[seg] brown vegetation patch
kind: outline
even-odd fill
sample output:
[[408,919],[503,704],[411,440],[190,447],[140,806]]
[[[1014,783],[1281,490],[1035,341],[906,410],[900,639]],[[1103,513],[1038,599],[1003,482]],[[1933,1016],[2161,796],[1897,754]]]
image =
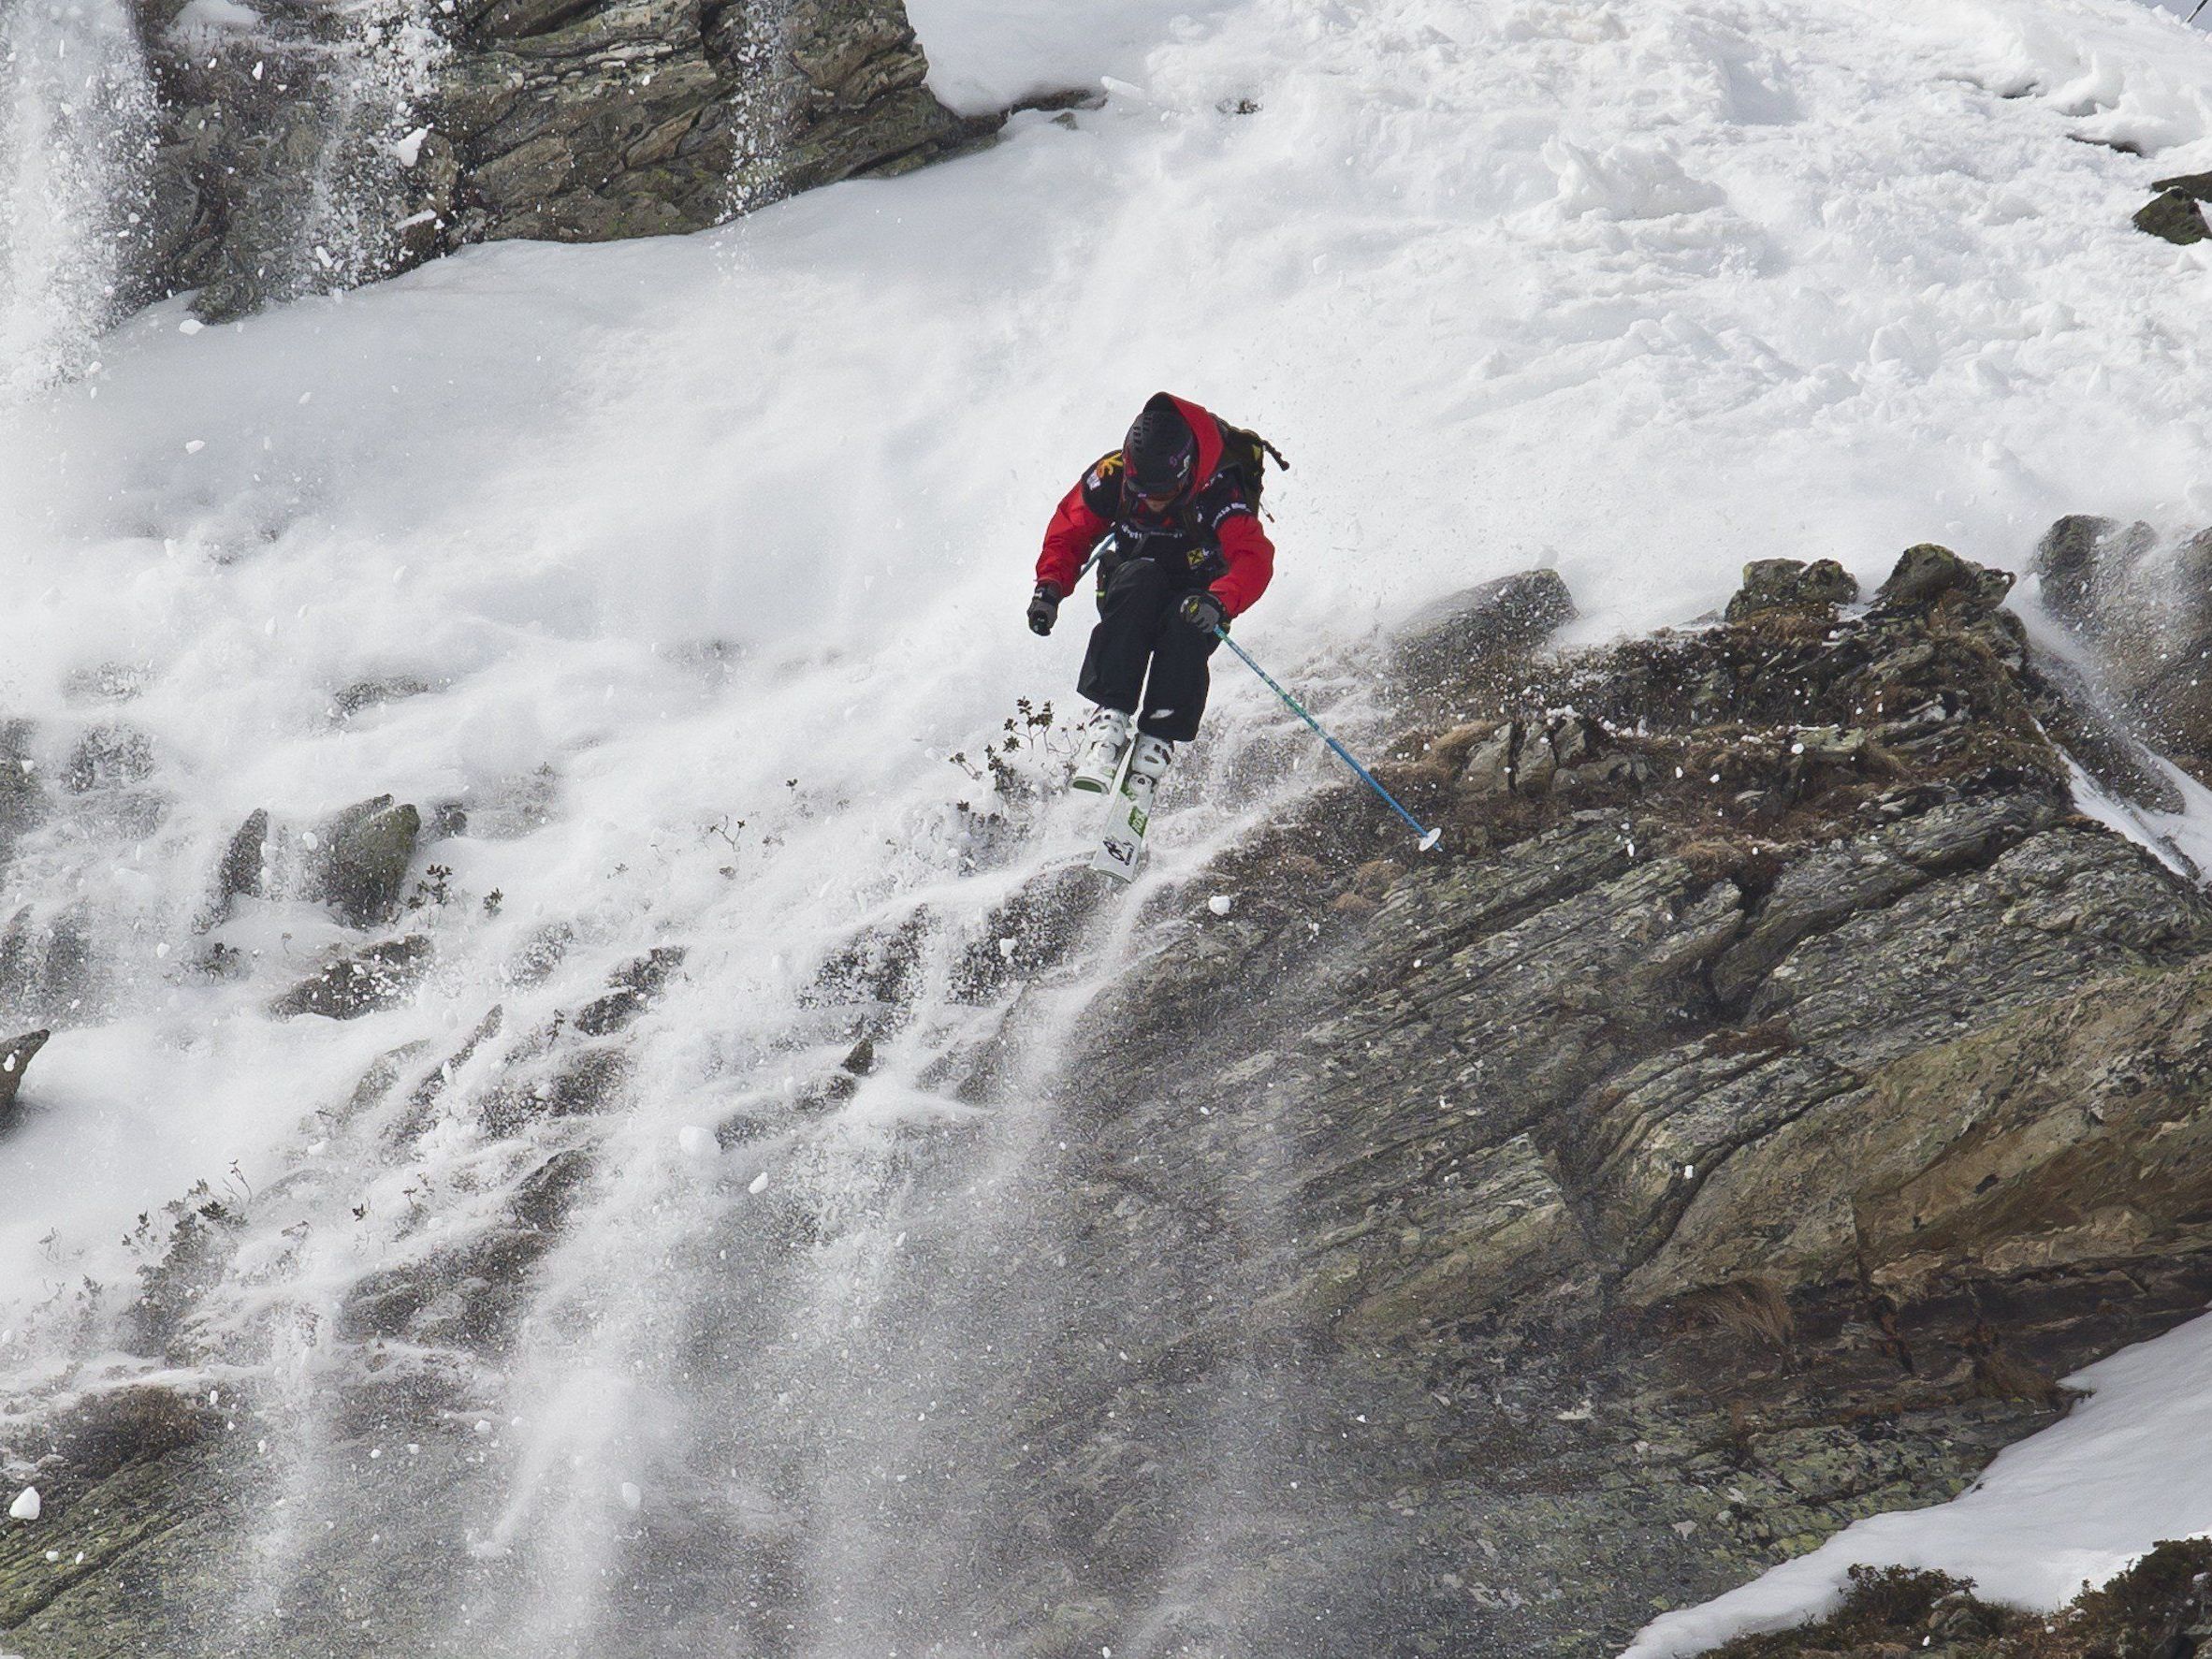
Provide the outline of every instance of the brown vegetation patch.
[[1739,1637],[1712,1651],[1711,1659],[1883,1659],[1934,1651],[1954,1659],[2183,1659],[2204,1651],[2200,1644],[2212,1615],[2212,1540],[2161,1541],[2147,1555],[2098,1590],[2087,1587],[2071,1606],[2050,1616],[1994,1606],[1973,1597],[1971,1583],[1940,1572],[1854,1565],[1842,1603],[1833,1614],[1789,1630]]
[[1760,1275],[1750,1275],[1716,1286],[1691,1290],[1677,1300],[1674,1307],[1687,1318],[1724,1330],[1739,1337],[1785,1352],[1790,1351],[1797,1331],[1796,1318],[1783,1290],[1772,1280]]

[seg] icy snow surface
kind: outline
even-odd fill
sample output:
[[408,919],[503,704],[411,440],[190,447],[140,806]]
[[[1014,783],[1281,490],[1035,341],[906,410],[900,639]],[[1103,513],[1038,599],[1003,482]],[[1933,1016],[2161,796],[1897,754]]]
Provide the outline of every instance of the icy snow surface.
[[[2171,248],[2128,227],[2150,177],[2212,167],[2212,51],[2176,21],[2118,0],[1249,1],[1211,7],[915,0],[941,91],[969,108],[1070,82],[1121,88],[1069,126],[1028,114],[997,149],[911,176],[815,192],[720,234],[602,248],[480,248],[376,289],[188,333],[174,301],[95,342],[22,282],[26,249],[73,282],[99,261],[46,241],[40,203],[80,204],[20,142],[11,166],[0,334],[69,377],[41,392],[13,362],[0,430],[0,708],[34,720],[56,810],[18,847],[7,904],[81,930],[102,975],[33,1066],[25,1118],[1,1148],[0,1249],[7,1394],[98,1380],[98,1334],[142,1259],[122,1237],[197,1178],[245,1204],[240,1266],[203,1305],[302,1379],[347,1287],[491,1215],[553,1142],[491,1137],[466,1103],[491,1052],[459,1064],[401,1156],[338,1111],[374,1057],[419,1041],[410,1088],[500,1003],[511,1035],[583,1002],[647,944],[688,944],[686,973],[639,1028],[633,1109],[602,1122],[611,1156],[546,1275],[537,1331],[504,1378],[508,1498],[473,1535],[488,1555],[540,1542],[584,1599],[625,1486],[661,1497],[696,1433],[764,1433],[779,1364],[834,1388],[832,1331],[904,1271],[902,1200],[879,1156],[906,1127],[962,1119],[929,1068],[976,1014],[943,995],[817,1127],[718,1155],[701,1128],[792,1094],[797,1066],[835,1062],[802,999],[812,968],[841,939],[928,904],[957,929],[1075,847],[1079,820],[1054,816],[977,876],[954,800],[980,794],[947,755],[978,752],[1021,696],[1070,706],[1081,610],[1047,643],[1021,625],[1036,537],[1054,501],[1152,390],[1171,386],[1264,429],[1297,467],[1272,486],[1282,574],[1239,638],[1361,732],[1372,626],[1450,588],[1555,560],[1596,634],[1689,618],[1721,602],[1751,556],[1836,557],[1870,585],[1905,544],[1931,538],[2016,569],[2057,513],[2097,509],[2180,528],[2212,520],[2201,335],[2209,250]],[[272,1021],[264,1011],[342,931],[314,905],[249,899],[218,936],[251,965],[240,981],[192,973],[211,870],[249,809],[291,825],[380,792],[467,807],[473,832],[431,846],[457,898],[420,916],[440,954],[422,996],[358,1022]],[[685,1315],[738,1294],[690,1250],[721,1215],[790,1199],[837,1217],[818,1262],[822,1332],[787,1331],[717,1396],[686,1371]],[[1153,837],[1168,881],[1328,764],[1256,784],[1228,764],[1288,720],[1226,661],[1208,738],[1177,768]],[[2188,1390],[2152,1357],[2209,1340],[2202,1326],[2105,1365],[2094,1407],[2006,1461],[2016,1482],[2097,1424]],[[2101,1562],[2160,1535],[2120,1458],[2095,1458],[2070,1496]],[[152,771],[77,792],[62,780],[78,737],[118,721],[149,737]],[[2070,1588],[2082,1560],[1959,1522],[2041,1595]],[[845,1424],[857,1471],[917,1431],[882,1404]],[[1035,1108],[992,1128],[1004,1159],[1049,1123],[1049,1053],[1032,1059]],[[423,691],[342,715],[340,688],[405,677]],[[548,926],[573,939],[559,965],[517,966]],[[1102,975],[1142,941],[1125,929],[1093,966]],[[1931,1559],[1953,1511],[1914,1523]]]

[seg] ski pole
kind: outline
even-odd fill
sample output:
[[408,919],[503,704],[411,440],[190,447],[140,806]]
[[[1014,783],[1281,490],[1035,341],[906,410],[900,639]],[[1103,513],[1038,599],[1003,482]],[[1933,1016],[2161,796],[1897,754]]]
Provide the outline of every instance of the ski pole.
[[1213,632],[1296,714],[1419,837],[1419,851],[1426,851],[1436,846],[1442,836],[1442,828],[1427,829],[1334,737],[1331,735],[1306,708],[1259,664],[1243,648],[1230,638],[1226,628],[1216,626]]

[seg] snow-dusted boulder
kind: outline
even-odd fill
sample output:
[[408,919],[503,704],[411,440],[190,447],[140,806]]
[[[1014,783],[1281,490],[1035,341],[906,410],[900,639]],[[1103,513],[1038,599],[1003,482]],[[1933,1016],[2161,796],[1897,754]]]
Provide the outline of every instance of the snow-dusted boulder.
[[48,1030],[38,1029],[18,1036],[0,1045],[0,1128],[6,1128],[15,1115],[19,1093],[30,1061],[45,1044],[51,1034]]
[[1391,668],[1399,680],[1414,690],[1425,689],[1448,680],[1489,658],[1535,648],[1578,613],[1565,583],[1554,569],[1534,569],[1489,581],[1432,602],[1397,625],[1390,634]]
[[2033,566],[2045,607],[2088,646],[2105,687],[2147,740],[2201,779],[2212,779],[2212,681],[2202,670],[2212,651],[2212,530],[2175,541],[2162,541],[2149,526],[2072,515],[2054,523],[2038,548]]
[[1741,587],[1729,602],[1725,619],[1736,622],[1757,611],[1775,608],[1831,607],[1853,603],[1859,596],[1856,580],[1837,561],[1826,559],[1809,562],[1791,559],[1775,558],[1752,560],[1744,566]]

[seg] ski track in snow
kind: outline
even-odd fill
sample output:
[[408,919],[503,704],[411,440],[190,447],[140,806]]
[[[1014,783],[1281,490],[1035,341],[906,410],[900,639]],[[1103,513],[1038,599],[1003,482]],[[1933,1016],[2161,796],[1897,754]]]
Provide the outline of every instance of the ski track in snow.
[[[726,1298],[696,1242],[792,1187],[851,1222],[811,1266],[822,1332],[786,1332],[698,1413],[764,1411],[777,1372],[833,1364],[836,1328],[899,1273],[898,1135],[953,1108],[923,1080],[974,1011],[937,1002],[820,1129],[707,1157],[691,1134],[825,1057],[799,996],[823,950],[926,898],[961,936],[1025,876],[1079,851],[1065,812],[990,877],[963,880],[951,750],[975,751],[1023,695],[1070,707],[1081,610],[1047,643],[1022,628],[1029,560],[1052,502],[1152,390],[1171,386],[1267,431],[1297,468],[1271,487],[1281,575],[1240,638],[1357,720],[1373,625],[1449,588],[1554,560],[1584,607],[1583,638],[1687,618],[1721,602],[1749,557],[1836,557],[1870,586],[1906,544],[1931,538],[2015,569],[2056,514],[2090,509],[2185,529],[2212,519],[2199,335],[2208,248],[2174,249],[2129,228],[2149,178],[2212,166],[2212,51],[2176,21],[2113,0],[1495,2],[1255,0],[1197,10],[1116,0],[1082,34],[1015,0],[914,0],[939,88],[967,106],[1112,75],[1111,101],[1069,127],[1027,114],[996,150],[905,178],[818,191],[719,234],[591,249],[478,248],[378,288],[192,332],[172,301],[102,341],[99,368],[0,413],[0,704],[65,737],[118,720],[152,736],[161,825],[134,842],[99,792],[75,798],[18,848],[7,901],[79,914],[119,973],[95,1023],[59,1031],[33,1071],[34,1113],[0,1146],[0,1176],[40,1201],[0,1215],[11,1396],[92,1382],[66,1311],[80,1278],[127,1285],[138,1263],[117,1238],[197,1177],[263,1191],[230,1295],[240,1328],[273,1307],[329,1312],[350,1283],[497,1209],[547,1143],[489,1142],[458,1111],[389,1168],[358,1135],[303,1151],[374,1056],[415,1040],[444,1055],[499,1000],[512,1034],[581,999],[648,943],[690,944],[686,974],[640,1028],[634,1110],[604,1123],[613,1171],[546,1270],[538,1330],[506,1382],[511,1497],[474,1542],[583,1564],[557,1579],[581,1605],[644,1471],[687,1454],[688,1340]],[[338,931],[309,906],[252,906],[233,933],[264,955],[242,985],[188,978],[194,918],[227,836],[255,806],[298,821],[376,792],[518,821],[543,782],[543,827],[438,843],[462,902],[438,916],[439,973],[416,1003],[353,1023],[270,1022],[261,1010]],[[1853,1552],[1892,1547],[1975,1572],[1992,1592],[2052,1600],[2198,1512],[2153,1506],[2113,1437],[2199,1411],[2185,1358],[2212,1339],[2203,1324],[2096,1368],[2097,1400],[1998,1465],[1976,1500],[1872,1523],[1635,1650],[1654,1655],[1818,1596]],[[1226,661],[1211,737],[1163,794],[1157,890],[1328,763],[1257,790],[1216,787],[1288,718]],[[1049,1067],[1031,1058],[1034,1104],[994,1131],[998,1168],[1050,1128]],[[503,968],[549,922],[574,930],[570,959],[542,986]],[[433,690],[337,721],[336,688],[399,675]],[[271,1369],[312,1416],[315,1337]],[[1997,1526],[2003,1492],[2042,1493],[2049,1525]],[[110,707],[83,677],[108,664],[145,690]],[[1129,906],[1096,972],[1145,946]],[[2212,1486],[2171,1438],[2156,1473]],[[892,1437],[899,1390],[854,1419]],[[865,1479],[823,1506],[866,1513]]]

